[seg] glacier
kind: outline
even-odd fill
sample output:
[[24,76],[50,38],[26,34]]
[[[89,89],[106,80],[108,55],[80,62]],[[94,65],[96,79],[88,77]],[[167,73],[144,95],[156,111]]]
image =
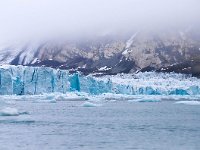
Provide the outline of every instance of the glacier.
[[64,94],[72,92],[80,93],[76,95],[78,95],[82,93],[86,93],[90,95],[100,95],[106,93],[116,94],[131,95],[200,95],[200,79],[187,75],[172,73],[166,73],[146,72],[142,73],[128,74],[108,75],[100,77],[96,77],[92,75],[85,76],[78,72],[70,74],[68,70],[63,70],[46,67],[15,66],[11,65],[4,65],[0,67],[0,95],[36,95],[48,93],[62,93]]

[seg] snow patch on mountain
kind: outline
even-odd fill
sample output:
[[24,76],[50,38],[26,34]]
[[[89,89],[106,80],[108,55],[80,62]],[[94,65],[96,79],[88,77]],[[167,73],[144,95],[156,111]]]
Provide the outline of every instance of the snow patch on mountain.
[[35,54],[39,46],[39,43],[33,43],[31,44],[27,47],[25,51],[22,52],[19,57],[19,62],[17,63],[25,65],[32,63],[31,62],[33,63],[34,58],[35,60]]
[[136,38],[137,33],[135,33],[135,35],[134,33],[126,43],[125,51],[122,52],[123,55],[125,55],[131,52],[130,48],[129,50],[130,47],[133,43],[135,36]]
[[110,67],[105,66],[98,69],[100,71],[106,71],[111,69],[111,67]]

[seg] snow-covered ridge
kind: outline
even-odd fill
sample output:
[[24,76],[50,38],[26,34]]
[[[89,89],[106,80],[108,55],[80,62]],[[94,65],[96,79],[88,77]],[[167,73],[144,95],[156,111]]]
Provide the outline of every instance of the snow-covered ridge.
[[[25,45],[24,43],[16,42],[14,42],[11,46],[7,46],[5,45],[0,47],[0,64],[10,64],[17,58],[18,59],[18,62],[16,63],[20,64],[27,65],[31,63],[36,63],[33,61],[36,61],[35,54],[38,49],[41,43],[32,41],[32,42]],[[18,58],[17,57],[20,57]]]
[[82,75],[78,73],[71,74],[66,70],[62,70],[45,67],[33,67],[15,66],[8,65],[0,67],[0,95],[34,95],[48,93],[63,93],[65,94],[74,91],[87,93],[91,95],[97,95],[105,93],[119,94],[134,95],[200,95],[200,79],[193,77],[180,74],[170,73],[161,73],[149,72],[133,74],[120,74],[112,76],[95,77],[91,75],[87,76]]

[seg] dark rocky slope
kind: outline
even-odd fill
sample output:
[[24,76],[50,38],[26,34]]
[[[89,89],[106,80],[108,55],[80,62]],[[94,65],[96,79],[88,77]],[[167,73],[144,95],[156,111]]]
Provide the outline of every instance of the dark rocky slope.
[[0,50],[0,60],[1,64],[25,65],[34,66],[47,66],[55,68],[68,69],[72,71],[78,70],[86,74],[92,73],[111,74],[136,72],[137,71],[153,71],[151,70],[166,72],[173,72],[191,74],[196,76],[200,76],[200,35],[193,30],[189,30],[180,31],[150,32],[135,32],[134,34],[120,37],[112,35],[75,40],[67,40],[59,43],[51,41],[33,45],[29,44],[21,47],[8,47]]

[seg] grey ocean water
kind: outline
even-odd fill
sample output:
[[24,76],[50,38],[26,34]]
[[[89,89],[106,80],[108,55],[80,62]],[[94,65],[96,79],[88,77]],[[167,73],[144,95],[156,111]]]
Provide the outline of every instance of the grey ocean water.
[[200,150],[200,106],[193,106],[181,104],[175,104],[174,101],[148,102],[108,101],[110,102],[103,102],[102,106],[96,107],[83,107],[81,101],[59,101],[55,103],[35,103],[28,101],[16,101],[15,107],[22,111],[27,111],[30,113],[17,116],[0,116],[0,150],[66,150],[70,149],[75,150],[98,150],[102,149],[109,150],[129,150],[133,149],[144,150]]

